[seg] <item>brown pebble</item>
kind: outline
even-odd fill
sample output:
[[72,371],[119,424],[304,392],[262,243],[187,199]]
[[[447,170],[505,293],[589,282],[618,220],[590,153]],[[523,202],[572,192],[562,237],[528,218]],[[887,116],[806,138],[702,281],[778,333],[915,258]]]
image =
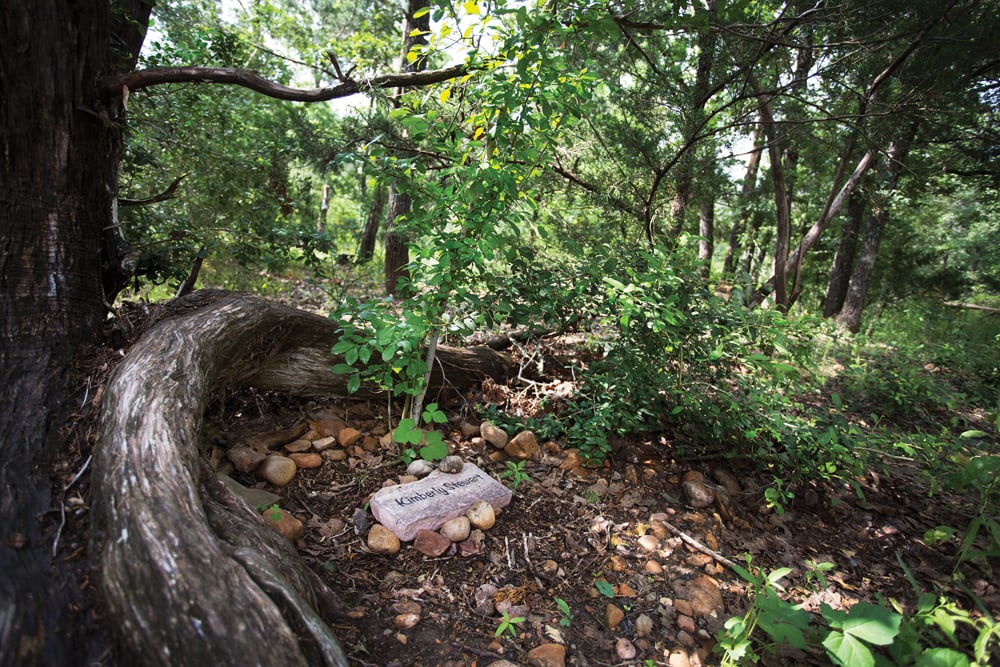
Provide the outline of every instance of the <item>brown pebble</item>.
[[606,619],[608,624],[608,628],[613,631],[616,630],[624,618],[624,612],[616,605],[612,603],[608,603],[606,607]]
[[417,533],[413,543],[415,549],[421,553],[430,557],[437,557],[442,555],[451,545],[451,541],[446,537],[436,532],[427,530],[419,530]]
[[322,456],[316,453],[291,453],[289,456],[295,463],[299,469],[313,469],[322,466],[323,460]]
[[339,443],[345,448],[349,448],[356,444],[362,438],[362,434],[356,429],[349,427],[344,427],[336,436]]

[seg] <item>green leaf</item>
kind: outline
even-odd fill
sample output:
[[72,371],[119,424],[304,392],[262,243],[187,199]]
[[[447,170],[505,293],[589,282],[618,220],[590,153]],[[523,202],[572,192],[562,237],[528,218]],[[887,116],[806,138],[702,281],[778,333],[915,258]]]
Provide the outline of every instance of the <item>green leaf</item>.
[[422,430],[416,427],[415,421],[411,418],[402,418],[397,427],[393,432],[393,437],[395,441],[400,443],[416,445],[420,444],[423,439],[424,435]]
[[947,540],[954,536],[957,532],[955,528],[943,525],[939,525],[926,531],[923,537],[923,541],[928,545],[932,546],[938,544]]
[[331,369],[333,373],[338,374],[351,374],[357,371],[352,366],[343,363],[339,363],[334,365]]
[[360,375],[354,374],[348,379],[347,388],[349,393],[355,393],[360,389],[361,379]]
[[869,648],[861,641],[854,636],[833,630],[821,641],[833,663],[847,667],[874,667],[874,657]]
[[966,430],[960,434],[960,438],[982,438],[987,436],[986,432],[979,430]]
[[357,362],[359,353],[359,349],[356,347],[352,347],[344,353],[344,360],[348,365],[352,365]]
[[889,610],[884,607],[866,602],[859,602],[850,609],[843,623],[842,628],[846,633],[875,645],[889,645],[898,634],[902,617],[898,614]]
[[331,352],[334,354],[343,354],[349,350],[355,348],[356,346],[353,342],[345,340],[340,340],[333,346]]
[[421,458],[430,461],[438,460],[442,459],[448,455],[448,446],[441,434],[435,431],[428,431],[425,435],[427,444],[420,449]]
[[597,579],[595,582],[595,586],[600,594],[608,598],[614,598],[615,594],[614,591],[614,587],[610,583],[603,579]]
[[964,654],[949,648],[928,648],[923,651],[917,659],[915,663],[915,667],[969,667],[970,662]]
[[781,579],[789,575],[793,571],[792,568],[785,567],[774,570],[767,575],[767,579],[770,584],[777,586],[777,582]]
[[360,348],[358,352],[358,356],[363,365],[367,365],[371,357],[372,351],[371,347],[365,346]]
[[752,583],[756,582],[756,578],[746,569],[739,565],[733,564],[732,569],[742,578],[748,582]]
[[1000,472],[1000,456],[975,456],[966,463],[963,469],[959,485],[964,487],[985,479]]

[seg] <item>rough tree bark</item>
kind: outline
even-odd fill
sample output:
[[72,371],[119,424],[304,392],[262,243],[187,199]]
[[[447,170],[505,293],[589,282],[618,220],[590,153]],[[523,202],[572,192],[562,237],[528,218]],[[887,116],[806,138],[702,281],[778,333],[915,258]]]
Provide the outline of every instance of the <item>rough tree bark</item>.
[[0,288],[0,636],[0,664],[78,664],[87,660],[70,608],[79,588],[64,556],[52,554],[53,516],[49,462],[60,440],[59,429],[67,400],[63,390],[73,356],[98,337],[105,312],[102,293],[114,292],[120,274],[115,270],[117,229],[114,216],[121,137],[116,108],[98,94],[98,78],[119,68],[132,68],[150,7],[122,0],[112,16],[107,0],[7,2],[0,14]]
[[229,69],[179,68],[134,72],[153,0],[34,0],[4,4],[0,17],[0,343],[0,664],[79,664],[97,656],[84,655],[70,599],[80,587],[62,554],[53,554],[52,498],[49,465],[53,448],[60,443],[59,425],[69,409],[63,390],[71,362],[99,338],[107,306],[130,277],[128,248],[117,221],[118,168],[122,147],[122,119],[125,91],[174,81],[223,83],[248,86],[265,94],[303,101],[333,99],[373,88],[423,85],[464,74],[465,66],[427,72],[386,75],[362,81],[346,80],[327,88],[302,91],[272,84],[252,73]]
[[830,318],[837,314],[842,307],[847,291],[856,254],[859,231],[868,203],[867,196],[857,191],[852,194],[847,206],[847,210],[843,224],[839,243],[831,266],[826,295],[823,308],[823,317]]
[[[345,380],[328,369],[339,360],[329,354],[338,326],[330,320],[246,295],[195,293],[175,303],[181,314],[159,321],[133,346],[105,389],[93,480],[92,554],[97,558],[98,585],[119,628],[124,656],[138,664],[185,665],[244,665],[250,659],[260,665],[348,664],[325,620],[339,611],[335,595],[300,561],[294,549],[241,500],[227,494],[199,457],[199,439],[205,407],[222,390],[248,386],[303,395],[346,394]],[[440,364],[432,380],[436,385],[471,382],[473,378],[509,375],[515,368],[505,356],[488,349],[440,348]],[[362,387],[362,394],[374,394],[374,387]]]

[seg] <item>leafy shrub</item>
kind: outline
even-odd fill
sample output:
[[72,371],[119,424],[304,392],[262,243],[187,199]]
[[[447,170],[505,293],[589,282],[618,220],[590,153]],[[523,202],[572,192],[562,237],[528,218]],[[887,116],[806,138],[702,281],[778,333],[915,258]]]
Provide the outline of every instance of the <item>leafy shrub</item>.
[[[810,614],[799,605],[785,600],[781,580],[793,571],[782,567],[767,574],[751,567],[751,558],[746,556],[747,567],[733,566],[738,575],[750,584],[751,605],[744,615],[729,618],[720,632],[716,651],[722,654],[721,665],[728,666],[754,664],[781,645],[799,649],[821,649],[832,664],[853,667],[871,667],[875,665],[985,667],[996,654],[995,644],[1000,643],[1000,624],[988,615],[976,617],[949,600],[925,593],[920,594],[914,612],[907,614],[903,605],[892,599],[889,607],[861,601],[845,611],[833,609],[823,602],[819,615]],[[971,647],[959,639],[956,632],[963,625],[976,634]]]

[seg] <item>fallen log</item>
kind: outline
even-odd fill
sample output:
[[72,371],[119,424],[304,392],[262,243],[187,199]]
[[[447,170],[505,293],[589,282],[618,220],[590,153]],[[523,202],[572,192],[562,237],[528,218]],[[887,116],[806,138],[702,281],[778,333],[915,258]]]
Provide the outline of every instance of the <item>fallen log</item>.
[[[176,315],[160,321],[147,330],[117,368],[104,393],[92,484],[91,550],[101,593],[120,641],[123,664],[304,665],[347,665],[346,657],[327,624],[339,611],[336,595],[302,562],[294,548],[266,525],[255,510],[227,492],[199,457],[199,446],[204,412],[214,397],[224,390],[247,387],[312,396],[346,395],[346,378],[328,370],[339,360],[328,352],[335,341],[337,325],[327,319],[246,295],[206,295],[196,293],[176,301]],[[444,348],[439,348],[440,365],[432,376],[432,385],[461,387],[484,377],[503,378],[515,370],[509,359],[491,350]],[[378,388],[363,385],[361,395],[375,395]]]
[[1000,314],[1000,308],[996,308],[969,303],[961,302],[943,302],[946,307],[962,309],[975,310],[985,312],[991,314]]

